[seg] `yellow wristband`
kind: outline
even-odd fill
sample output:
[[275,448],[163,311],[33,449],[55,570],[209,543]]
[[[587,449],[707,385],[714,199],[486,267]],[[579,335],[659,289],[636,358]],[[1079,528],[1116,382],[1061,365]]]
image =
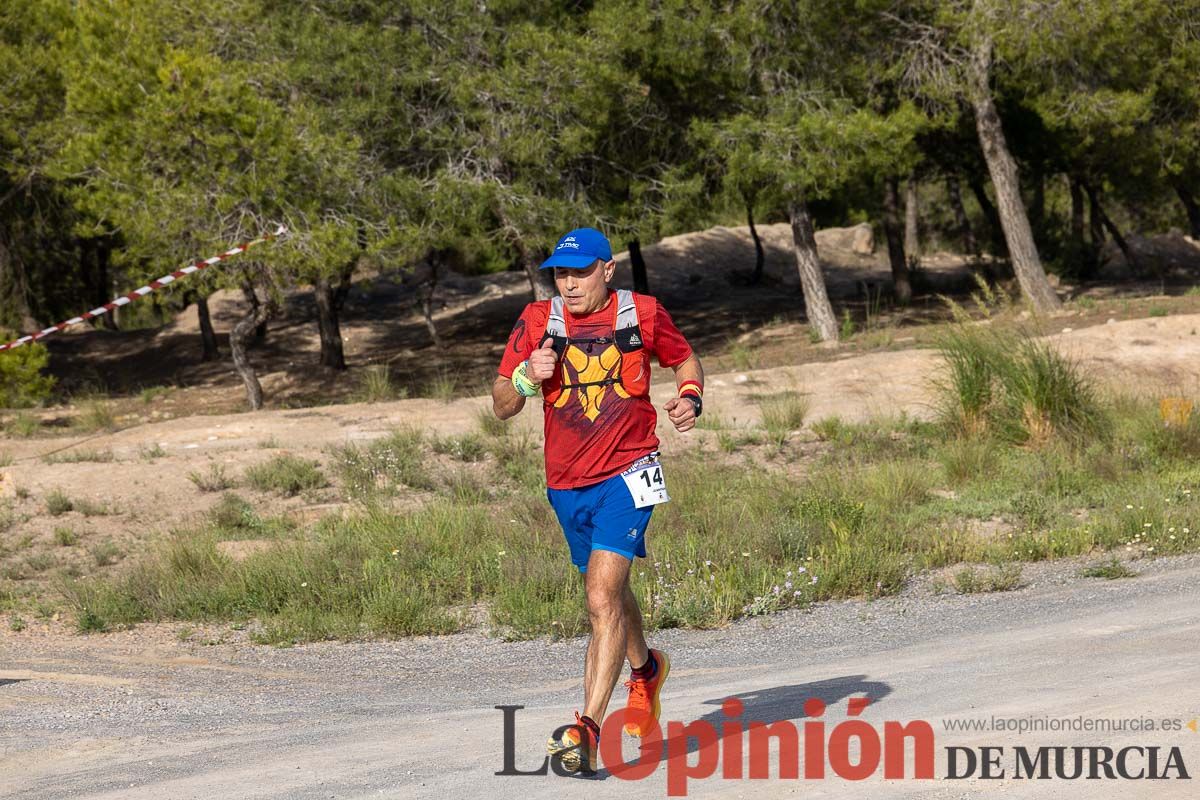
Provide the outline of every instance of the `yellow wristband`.
[[519,395],[526,398],[535,396],[539,392],[540,384],[533,381],[527,376],[527,368],[528,362],[524,361],[513,372],[511,379],[512,384]]

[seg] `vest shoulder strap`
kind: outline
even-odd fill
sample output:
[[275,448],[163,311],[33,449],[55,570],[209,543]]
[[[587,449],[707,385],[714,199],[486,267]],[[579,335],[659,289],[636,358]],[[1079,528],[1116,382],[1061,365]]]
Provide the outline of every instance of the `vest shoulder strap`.
[[[619,348],[624,352],[630,352],[644,348],[646,334],[643,330],[634,293],[626,289],[617,289],[616,294],[617,313],[614,332]],[[567,343],[567,333],[564,315],[564,302],[559,294],[550,299],[549,311],[546,328],[539,338],[550,336],[553,341],[552,346],[561,358]]]

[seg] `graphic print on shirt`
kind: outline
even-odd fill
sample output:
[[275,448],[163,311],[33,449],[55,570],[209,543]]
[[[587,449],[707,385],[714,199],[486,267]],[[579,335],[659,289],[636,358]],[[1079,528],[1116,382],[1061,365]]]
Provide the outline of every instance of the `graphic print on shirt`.
[[573,341],[568,346],[561,363],[562,391],[554,403],[554,408],[563,408],[575,397],[588,421],[593,423],[599,415],[610,386],[619,397],[626,399],[631,397],[620,381],[623,355],[614,343],[609,342],[599,354],[589,355],[598,343],[588,343],[587,352]]

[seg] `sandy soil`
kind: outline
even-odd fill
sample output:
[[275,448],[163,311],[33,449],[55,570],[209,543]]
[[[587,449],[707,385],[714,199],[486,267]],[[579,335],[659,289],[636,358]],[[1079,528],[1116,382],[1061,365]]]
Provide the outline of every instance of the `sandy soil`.
[[[3,536],[6,543],[29,541],[0,560],[0,566],[23,564],[32,554],[47,553],[57,567],[72,565],[84,574],[120,566],[97,567],[90,549],[110,541],[122,555],[132,553],[166,530],[197,524],[221,494],[201,492],[188,476],[218,465],[237,481],[247,468],[284,452],[318,460],[332,479],[331,449],[342,444],[363,442],[408,425],[441,436],[473,432],[491,403],[482,395],[446,402],[427,399],[179,417],[97,435],[9,440],[3,447],[14,463],[0,470],[0,498],[10,506],[14,522]],[[759,425],[755,396],[795,390],[809,397],[811,422],[833,415],[852,420],[901,414],[925,418],[934,414],[931,380],[937,376],[937,359],[932,350],[914,349],[857,355],[832,353],[834,361],[709,375],[705,412],[736,428]],[[1200,386],[1200,314],[1116,322],[1075,331],[1068,316],[1051,340],[1113,390],[1157,396],[1196,395]],[[342,500],[337,484],[288,499],[237,487],[264,514],[288,513],[301,523],[310,523],[340,506]],[[103,515],[73,511],[51,517],[46,498],[56,489],[106,511]],[[660,421],[658,433],[668,452],[714,438],[715,432],[699,430],[682,436]],[[528,409],[514,424],[540,446],[541,418]],[[112,453],[110,462],[45,463],[46,454],[58,459],[81,453]],[[60,547],[55,544],[56,531],[64,528],[79,536],[80,546]],[[669,381],[658,384],[653,398],[660,407],[673,393]],[[784,342],[796,335],[784,325],[774,330]]]

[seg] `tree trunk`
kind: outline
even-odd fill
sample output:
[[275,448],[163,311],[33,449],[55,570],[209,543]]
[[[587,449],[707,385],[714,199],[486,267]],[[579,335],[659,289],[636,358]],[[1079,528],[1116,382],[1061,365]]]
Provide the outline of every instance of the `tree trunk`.
[[1082,253],[1084,249],[1084,232],[1085,222],[1084,195],[1079,181],[1072,175],[1069,179],[1069,186],[1071,201],[1071,215],[1070,232],[1072,245],[1078,252]]
[[992,203],[982,182],[974,178],[969,181],[969,186],[986,219],[988,220],[991,235],[992,255],[998,258],[1008,258],[1008,251],[998,211]]
[[514,236],[514,242],[523,269],[530,283],[532,295],[535,301],[545,300],[553,297],[557,292],[553,277],[553,270],[540,270],[540,264],[544,259],[539,258],[537,254],[529,249],[522,238]]
[[1097,265],[1097,251],[1088,245],[1085,239],[1085,197],[1081,182],[1075,175],[1068,175],[1068,179],[1071,204],[1070,229],[1066,256],[1069,261],[1074,263],[1077,274],[1083,278],[1091,277]]
[[32,315],[29,304],[29,290],[24,267],[13,254],[4,238],[0,235],[0,298],[12,313],[3,315],[5,320],[10,319],[21,328],[16,332],[20,334],[30,333],[42,330],[45,326]]
[[746,206],[748,226],[755,246],[755,267],[751,280],[751,284],[758,285],[762,280],[764,274],[765,260],[765,254],[763,246],[755,225],[753,214],[753,202],[747,201]]
[[320,343],[319,365],[329,370],[342,371],[347,368],[344,357],[344,347],[340,327],[339,312],[335,298],[336,288],[327,275],[319,275],[314,284],[315,300],[318,313],[317,317]]
[[330,370],[341,371],[346,369],[343,340],[340,328],[340,313],[351,288],[354,268],[357,264],[357,257],[348,261],[338,275],[336,284],[326,275],[319,275],[314,283],[314,288],[320,344],[319,365]]
[[898,178],[891,176],[884,180],[883,226],[887,243],[888,255],[892,273],[895,299],[898,304],[904,306],[911,302],[911,285],[909,268],[906,258],[905,247],[901,232]]
[[1187,187],[1182,184],[1176,184],[1174,187],[1179,198],[1185,209],[1189,222],[1190,234],[1193,239],[1200,240],[1200,206],[1194,196]]
[[1088,195],[1089,199],[1089,209],[1088,220],[1090,236],[1094,250],[1098,254],[1102,251],[1103,247],[1106,242],[1106,237],[1103,224],[1101,220],[1102,212],[1097,208],[1094,196]]
[[208,362],[218,360],[220,356],[217,340],[212,324],[206,296],[195,292],[195,303],[197,308],[202,344],[202,362]]
[[792,230],[795,256],[803,292],[806,312],[809,323],[818,334],[822,341],[836,341],[838,336],[838,326],[827,295],[824,277],[821,268],[811,215],[803,197],[796,197],[789,204],[789,216]]
[[1027,214],[1021,199],[1017,167],[1008,149],[1001,123],[990,88],[990,72],[992,60],[992,41],[982,36],[972,55],[972,103],[975,113],[978,136],[996,194],[1000,219],[1012,264],[1023,293],[1037,311],[1050,311],[1061,307],[1061,303],[1048,280],[1035,245]]
[[1099,193],[1091,183],[1084,183],[1083,187],[1088,196],[1092,211],[1093,219],[1099,221],[1112,237],[1125,258],[1126,262],[1132,271],[1136,273],[1140,271],[1140,264],[1135,253],[1112,220],[1105,212],[1099,200]]
[[434,295],[438,279],[441,256],[436,251],[429,256],[429,278],[421,283],[418,290],[424,320],[434,346],[440,348],[442,343],[433,318],[433,305]]
[[[257,311],[260,302],[253,288],[250,284],[243,284],[243,291],[244,297],[253,311]],[[254,337],[256,343],[260,343],[265,340],[267,329],[266,321],[264,320],[255,326]]]
[[[263,405],[263,391],[254,369],[250,363],[247,354],[248,345],[257,328],[263,325],[274,315],[276,308],[274,301],[269,298],[265,303],[259,302],[254,288],[248,283],[243,285],[243,292],[247,299],[249,309],[247,313],[232,329],[230,335],[230,346],[234,365],[246,388],[248,403],[251,410],[260,410]],[[250,302],[252,296],[254,301]]]
[[1030,205],[1029,217],[1031,228],[1035,236],[1035,241],[1040,238],[1044,227],[1045,207],[1045,174],[1039,169],[1033,173],[1034,184],[1032,201]]
[[907,257],[916,260],[920,254],[919,225],[919,204],[918,185],[915,177],[910,177],[905,186],[905,214],[904,249]]
[[948,175],[947,180],[947,190],[949,200],[955,220],[955,224],[959,231],[964,252],[976,258],[980,255],[978,245],[962,200],[960,184],[957,175]]
[[647,267],[640,248],[640,241],[636,237],[628,242],[628,247],[634,291],[643,294],[649,294]]
[[[95,245],[95,254],[99,291],[95,299],[97,307],[106,303],[115,295],[107,295],[107,289],[110,283],[110,271],[111,249],[102,241]],[[100,323],[109,330],[116,330],[119,322],[113,312],[100,317]]]

